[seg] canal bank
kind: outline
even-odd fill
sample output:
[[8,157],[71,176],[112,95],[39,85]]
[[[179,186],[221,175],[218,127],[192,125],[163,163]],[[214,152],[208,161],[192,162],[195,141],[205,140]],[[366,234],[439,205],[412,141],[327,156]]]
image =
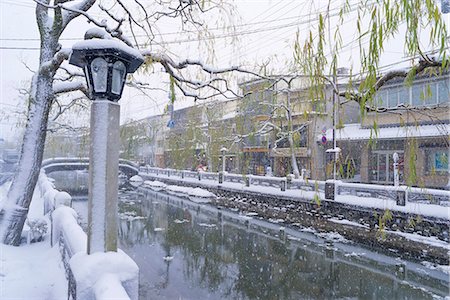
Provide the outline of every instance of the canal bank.
[[449,220],[416,214],[405,213],[400,211],[364,207],[332,201],[313,201],[306,199],[295,198],[278,194],[276,195],[240,189],[233,189],[217,184],[208,183],[204,181],[192,182],[173,177],[158,176],[150,174],[140,174],[145,180],[157,180],[173,185],[205,188],[219,197],[212,202],[216,206],[238,211],[242,213],[254,212],[264,219],[277,222],[285,226],[291,226],[299,228],[312,228],[321,232],[336,232],[348,239],[385,252],[395,252],[402,257],[417,261],[430,260],[443,265],[449,265],[449,245],[448,241],[449,227]]

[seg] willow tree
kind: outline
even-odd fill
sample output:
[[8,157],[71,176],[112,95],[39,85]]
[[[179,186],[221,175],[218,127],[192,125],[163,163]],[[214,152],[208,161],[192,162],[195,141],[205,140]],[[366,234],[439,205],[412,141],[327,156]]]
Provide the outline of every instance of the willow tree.
[[[294,49],[294,56],[297,67],[305,74],[309,75],[311,86],[309,90],[311,99],[324,99],[325,85],[331,86],[336,97],[344,97],[345,101],[338,101],[341,105],[355,100],[360,106],[360,115],[363,120],[369,112],[378,113],[410,114],[415,112],[433,118],[433,114],[419,106],[402,103],[392,107],[382,106],[377,101],[376,92],[393,78],[403,79],[405,86],[411,86],[417,75],[437,75],[448,71],[450,65],[449,50],[450,42],[447,25],[444,21],[444,14],[449,12],[449,1],[421,0],[363,0],[355,2],[345,0],[342,6],[332,8],[336,1],[328,1],[328,9],[317,16],[318,25],[304,36],[298,31]],[[341,52],[352,43],[357,43],[358,58],[353,61],[354,65],[350,72],[346,88],[340,89],[336,81],[339,67],[350,65]],[[388,69],[382,65],[382,59],[386,55],[385,50],[393,42],[403,41],[403,63],[410,62],[407,68],[391,64]],[[413,158],[415,154],[410,152],[411,162],[407,180],[407,184],[414,184],[416,180],[416,165]],[[349,42],[343,40],[342,33],[350,28],[356,29],[356,38]],[[372,137],[369,144],[373,145],[378,133],[378,124],[374,118]],[[352,28],[347,20],[354,18]],[[448,138],[443,142],[449,147]],[[335,110],[340,108],[335,104]]]
[[[397,1],[383,0],[360,0],[355,3],[347,0],[337,9],[331,9],[333,1],[329,0],[327,12],[318,14],[318,27],[307,32],[306,39],[298,32],[296,41],[294,45],[294,55],[295,61],[302,72],[308,75],[311,84],[310,95],[313,99],[322,99],[325,84],[331,85],[336,95],[344,97],[349,101],[357,101],[360,105],[362,118],[369,112],[383,112],[404,109],[414,110],[418,107],[401,105],[394,107],[381,107],[377,105],[374,97],[377,91],[391,79],[400,77],[406,79],[406,84],[410,84],[416,75],[430,69],[439,73],[449,69],[450,58],[448,54],[450,43],[448,32],[438,1],[430,0],[401,0]],[[357,28],[357,35],[353,42],[358,42],[359,60],[355,61],[358,69],[357,75],[350,69],[349,83],[346,90],[340,90],[333,78],[337,78],[339,66],[348,66],[348,61],[343,61],[340,53],[349,44],[344,44],[341,33],[349,27],[347,20],[351,14],[356,15],[353,28]],[[410,68],[395,69],[385,72],[380,64],[385,49],[391,41],[404,39],[404,53],[410,62]],[[431,50],[425,52],[422,48],[425,43]],[[337,22],[331,22],[333,17],[338,18]],[[442,9],[446,5],[446,1],[442,1]]]

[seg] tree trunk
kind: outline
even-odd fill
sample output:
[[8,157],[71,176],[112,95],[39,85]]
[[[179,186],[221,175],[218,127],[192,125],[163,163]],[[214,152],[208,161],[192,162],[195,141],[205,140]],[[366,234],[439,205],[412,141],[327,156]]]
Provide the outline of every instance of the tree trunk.
[[294,176],[297,180],[300,176],[299,170],[295,154],[295,150],[293,138],[293,131],[292,116],[291,111],[290,90],[290,83],[289,85],[289,89],[287,93],[287,108],[288,128],[288,140],[290,148],[291,158],[291,163],[293,171]]
[[291,162],[294,176],[297,180],[300,176],[298,165],[296,160],[294,144],[293,140],[292,133],[289,133],[288,139],[290,146],[291,158]]
[[[53,71],[45,72],[40,69],[34,76],[31,85],[31,94],[29,104],[27,124],[24,135],[18,167],[7,196],[3,209],[0,222],[0,235],[1,241],[5,244],[19,246],[21,239],[21,235],[33,194],[39,175],[43,156],[47,127],[48,116],[54,96],[53,91]],[[49,35],[41,42],[41,50],[40,65],[51,60],[56,52],[57,46],[57,39]]]

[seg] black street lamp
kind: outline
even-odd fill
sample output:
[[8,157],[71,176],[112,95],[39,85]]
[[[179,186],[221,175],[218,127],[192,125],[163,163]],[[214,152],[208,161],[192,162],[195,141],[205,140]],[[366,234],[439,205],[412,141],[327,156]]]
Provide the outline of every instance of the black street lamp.
[[133,73],[144,61],[142,55],[136,50],[119,41],[110,39],[108,40],[92,39],[76,43],[73,47],[69,63],[76,66],[83,68],[88,85],[89,96],[93,101],[91,107],[90,135],[89,184],[88,217],[88,234],[87,253],[117,251],[118,179],[120,112],[120,105],[117,103],[121,97],[127,73]]
[[83,68],[88,86],[89,90],[89,96],[92,100],[97,99],[107,99],[113,101],[118,101],[121,97],[125,82],[126,74],[135,72],[144,60],[141,54],[136,50],[127,46],[122,42],[114,40],[106,40],[92,39],[76,43],[72,48],[72,54],[69,61],[70,64]]

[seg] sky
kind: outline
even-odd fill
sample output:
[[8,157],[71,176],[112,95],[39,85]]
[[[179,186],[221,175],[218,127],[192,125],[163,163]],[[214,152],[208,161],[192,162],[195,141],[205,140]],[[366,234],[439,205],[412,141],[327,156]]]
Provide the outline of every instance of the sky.
[[[227,14],[222,12],[214,14],[207,21],[209,34],[216,37],[213,45],[210,38],[203,41],[200,47],[195,35],[183,33],[179,22],[160,22],[156,28],[156,42],[166,42],[164,49],[155,45],[153,49],[165,51],[175,59],[191,58],[201,60],[220,67],[238,65],[251,69],[268,62],[271,70],[276,73],[285,73],[293,56],[293,46],[296,33],[298,29],[302,38],[310,27],[317,25],[314,12],[326,10],[327,0],[236,0],[231,2],[235,8]],[[25,121],[25,102],[18,89],[29,87],[32,71],[37,69],[39,37],[34,14],[35,3],[31,0],[0,0],[0,135],[8,140],[17,137]],[[150,73],[138,75],[139,80],[147,82],[158,90],[148,91],[149,97],[126,87],[121,102],[121,123],[127,122],[163,112],[168,100],[167,93],[169,78],[156,64]],[[359,59],[356,39],[355,14],[350,14],[343,25],[342,36],[345,46],[341,54],[341,63],[348,67]],[[63,35],[61,41],[63,47],[71,47],[77,40],[81,40],[86,30],[92,27],[80,16],[75,22],[71,23]],[[405,59],[402,40],[394,40],[389,43],[382,61],[382,65],[392,64]],[[77,126],[88,125],[88,113],[81,117],[75,114],[65,117],[64,121]],[[192,105],[192,101],[182,99],[178,96],[175,108]],[[89,12],[95,17],[101,19],[102,15],[95,9]],[[447,24],[450,24],[450,13],[445,16]],[[339,5],[340,1],[332,1],[333,5]],[[234,31],[231,30],[229,24],[234,24]],[[245,80],[241,77],[232,80]]]

